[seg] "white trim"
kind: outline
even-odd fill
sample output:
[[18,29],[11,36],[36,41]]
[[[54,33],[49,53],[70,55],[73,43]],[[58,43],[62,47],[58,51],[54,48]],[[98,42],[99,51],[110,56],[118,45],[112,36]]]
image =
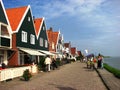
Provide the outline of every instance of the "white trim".
[[7,26],[10,37],[10,47],[12,47],[12,29],[10,25],[10,24],[6,11],[4,7],[4,5],[2,1],[3,0],[0,0],[1,6],[2,4],[3,11],[5,15],[6,20],[7,20],[8,25]]
[[37,50],[47,55],[56,55],[52,53],[51,52],[42,50],[41,50]]
[[[46,30],[45,33],[46,31],[47,40],[49,45],[49,43],[47,31],[47,29],[45,21],[45,17],[42,18],[44,18],[44,22]],[[48,47],[49,47],[49,46],[48,45]]]
[[10,47],[4,46],[0,46],[0,50],[4,49],[5,50],[9,50],[13,51],[15,50]]
[[57,41],[55,47],[56,51],[58,51],[57,47],[59,39],[60,32],[58,32]]
[[33,25],[36,38],[37,38],[35,25],[34,22],[32,11],[30,6],[29,4],[29,8],[31,13],[32,21]]
[[1,30],[1,26],[2,26],[6,27],[8,32],[9,36],[5,36],[1,35],[1,31],[0,33],[0,36],[3,37],[11,39],[11,33],[10,35],[8,25],[4,24],[5,23],[0,22],[0,32]]
[[9,20],[7,16],[6,11],[4,7],[4,5],[2,1],[3,0],[0,0],[4,13],[9,27],[10,28],[9,33],[13,34],[12,33],[12,29],[10,25]]
[[37,37],[38,40],[41,30],[44,20],[44,18],[42,18],[42,20],[39,30]]

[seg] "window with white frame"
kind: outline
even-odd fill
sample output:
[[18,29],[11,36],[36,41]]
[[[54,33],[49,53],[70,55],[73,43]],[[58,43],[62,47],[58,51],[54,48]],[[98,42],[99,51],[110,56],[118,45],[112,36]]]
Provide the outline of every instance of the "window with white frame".
[[31,34],[30,37],[30,42],[31,44],[35,44],[35,35]]
[[29,23],[31,19],[30,18],[29,16],[28,19]]
[[45,30],[45,26],[43,26],[43,30]]
[[9,36],[9,34],[7,26],[3,25],[1,25],[1,36]]
[[45,41],[45,47],[47,48],[48,47],[48,43],[46,39]]
[[22,39],[21,37],[22,41],[23,42],[27,42],[27,32],[23,31],[22,32]]
[[54,46],[54,42],[52,42],[52,49],[56,48]]
[[43,38],[40,38],[40,46],[43,46]]

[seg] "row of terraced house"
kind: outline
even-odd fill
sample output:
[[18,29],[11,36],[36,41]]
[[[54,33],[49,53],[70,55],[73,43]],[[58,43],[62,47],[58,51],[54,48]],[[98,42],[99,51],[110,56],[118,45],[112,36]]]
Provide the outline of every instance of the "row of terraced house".
[[38,63],[40,60],[42,56],[51,55],[52,57],[61,59],[67,56],[68,58],[75,57],[76,57],[77,53],[76,47],[71,47],[71,43],[64,43],[63,36],[60,31],[53,31],[52,26],[48,31],[46,28],[45,18],[34,18],[32,14],[30,5],[26,6],[19,7],[15,8],[11,8],[5,9],[3,2],[0,0],[0,64],[4,63],[8,66],[16,66],[28,64],[34,61],[36,63]]

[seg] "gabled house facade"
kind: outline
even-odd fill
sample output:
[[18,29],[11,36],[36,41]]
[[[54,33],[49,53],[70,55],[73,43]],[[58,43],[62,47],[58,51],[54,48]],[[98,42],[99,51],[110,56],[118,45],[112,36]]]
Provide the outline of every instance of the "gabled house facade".
[[80,56],[82,55],[81,51],[77,51],[77,55]]
[[63,48],[64,40],[63,36],[60,32],[59,30],[59,32],[57,42],[56,47],[56,51],[58,54],[58,58],[62,59],[63,57],[63,50],[64,46]]
[[11,58],[10,57],[9,64],[10,66],[19,65],[29,64],[39,59],[39,56],[43,55],[42,53],[38,52],[36,47],[38,46],[37,43],[37,38],[36,36],[34,24],[30,6],[29,5],[27,6],[20,7],[14,8],[12,8],[6,9],[7,14],[10,24],[10,25],[12,29],[12,47],[15,51]]
[[53,53],[56,53],[56,45],[58,36],[58,32],[53,32],[53,30],[51,26],[49,30],[47,30],[47,34],[49,43],[49,51]]
[[63,54],[62,49],[63,51],[63,37],[60,33],[60,31],[58,32],[54,32],[52,28],[48,29],[50,30],[47,30],[48,39],[49,43],[49,51],[56,54],[56,58],[57,58],[61,59]]
[[71,47],[71,58],[76,58],[78,56],[76,47]]
[[70,59],[71,55],[71,43],[70,42],[68,43],[64,43],[64,50],[63,48],[64,54],[64,58],[66,58]]
[[49,52],[49,46],[47,34],[45,20],[45,18],[36,18],[35,20],[34,18],[35,31],[37,39],[37,43],[36,41],[37,46],[36,46],[39,52],[41,52],[47,55],[53,55],[53,54]]
[[5,10],[2,0],[0,0],[0,65],[3,63],[7,65],[8,63],[8,59],[13,51],[11,48],[12,44],[11,41],[12,43],[11,36],[11,30],[8,20]]
[[34,18],[35,30],[36,35],[37,39],[37,43],[36,41],[37,45],[37,49],[39,50],[43,50],[48,51],[48,40],[46,31],[46,27],[45,23],[44,18],[36,18],[35,20]]

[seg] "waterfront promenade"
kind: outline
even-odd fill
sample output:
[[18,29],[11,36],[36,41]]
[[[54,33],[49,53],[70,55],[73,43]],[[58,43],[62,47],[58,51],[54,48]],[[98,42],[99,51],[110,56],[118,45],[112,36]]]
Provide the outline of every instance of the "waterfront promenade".
[[94,69],[94,71],[86,68],[86,64],[85,63],[75,62],[76,63],[67,64],[62,66],[58,69],[50,72],[41,72],[38,74],[32,77],[30,81],[26,82],[27,81],[23,81],[18,78],[11,80],[13,81],[4,82],[0,83],[0,90],[107,90],[107,89],[101,80],[98,74]]

